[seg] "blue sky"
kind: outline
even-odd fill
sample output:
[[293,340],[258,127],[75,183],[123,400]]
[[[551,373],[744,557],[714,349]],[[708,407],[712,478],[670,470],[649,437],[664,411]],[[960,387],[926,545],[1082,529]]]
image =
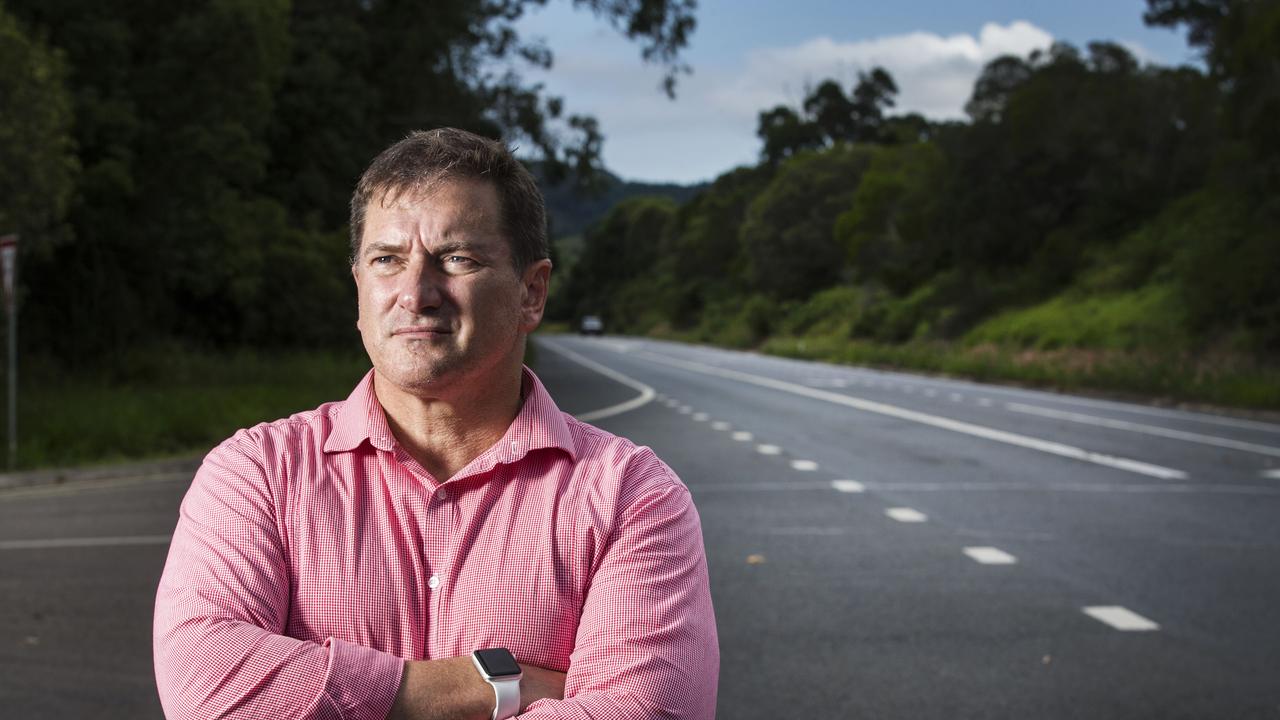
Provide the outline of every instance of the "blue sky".
[[831,76],[851,87],[859,71],[881,64],[893,74],[901,91],[896,112],[916,111],[933,118],[962,117],[962,106],[983,64],[1004,52],[1022,55],[1060,39],[1082,47],[1092,40],[1111,40],[1128,46],[1141,60],[1170,66],[1197,62],[1182,32],[1144,26],[1141,17],[1147,3],[1142,0],[1025,0],[890,0],[886,2],[699,0],[698,27],[685,54],[694,74],[681,78],[676,101],[668,100],[659,88],[661,69],[641,63],[639,47],[586,11],[574,11],[569,0],[550,0],[546,8],[531,11],[519,24],[525,37],[543,37],[556,55],[550,72],[526,71],[528,79],[544,82],[550,92],[566,97],[569,112],[591,113],[600,120],[605,137],[605,166],[628,180],[692,182],[710,179],[736,166],[756,161],[760,144],[754,133],[758,111],[779,103],[798,104],[806,87]]

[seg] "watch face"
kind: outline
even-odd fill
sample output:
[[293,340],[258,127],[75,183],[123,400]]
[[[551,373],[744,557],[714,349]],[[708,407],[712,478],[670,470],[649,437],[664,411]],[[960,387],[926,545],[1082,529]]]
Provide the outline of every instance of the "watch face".
[[498,677],[520,675],[521,669],[510,651],[504,648],[476,650],[475,656],[487,674],[492,677]]

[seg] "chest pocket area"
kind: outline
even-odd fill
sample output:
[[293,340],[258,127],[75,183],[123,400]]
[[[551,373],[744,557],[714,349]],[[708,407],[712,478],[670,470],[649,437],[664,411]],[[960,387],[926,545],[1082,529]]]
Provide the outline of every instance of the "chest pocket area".
[[401,655],[409,655],[418,643],[423,619],[413,571],[389,547],[361,541],[354,533],[341,534],[338,528],[322,527],[323,522],[310,525],[315,536],[306,539],[295,552],[291,610],[286,628],[289,637],[320,643],[330,637]]

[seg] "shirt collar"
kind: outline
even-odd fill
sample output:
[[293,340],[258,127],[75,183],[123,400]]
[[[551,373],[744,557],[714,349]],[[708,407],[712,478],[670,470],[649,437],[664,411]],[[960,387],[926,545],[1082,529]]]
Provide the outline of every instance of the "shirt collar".
[[[577,453],[574,441],[563,415],[539,379],[528,367],[523,367],[522,378],[525,399],[518,414],[501,439],[481,456],[492,456],[497,462],[514,462],[533,450],[549,448],[563,449],[576,461]],[[367,439],[374,448],[393,452],[397,444],[373,388],[373,370],[370,370],[346,399],[332,414],[332,428],[324,444],[324,453],[353,451]]]

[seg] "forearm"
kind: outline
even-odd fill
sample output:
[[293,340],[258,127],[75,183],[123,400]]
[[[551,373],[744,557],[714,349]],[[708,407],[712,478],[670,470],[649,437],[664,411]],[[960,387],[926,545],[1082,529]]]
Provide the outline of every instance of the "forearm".
[[[480,676],[469,656],[444,659],[407,662],[400,688],[387,720],[486,720],[492,715],[496,702],[495,690]],[[520,708],[522,712],[532,704],[548,699],[562,699],[566,674],[522,663],[521,696]]]
[[494,690],[481,677],[467,656],[453,658],[406,662],[400,685],[387,720],[488,720],[495,705]]
[[307,642],[280,635],[241,621],[194,618],[165,626],[157,632],[155,650],[157,687],[167,717],[172,720],[190,718],[270,718],[276,720],[339,718],[346,720],[381,720],[386,716],[399,682],[403,660],[388,654],[333,638],[321,643]]

